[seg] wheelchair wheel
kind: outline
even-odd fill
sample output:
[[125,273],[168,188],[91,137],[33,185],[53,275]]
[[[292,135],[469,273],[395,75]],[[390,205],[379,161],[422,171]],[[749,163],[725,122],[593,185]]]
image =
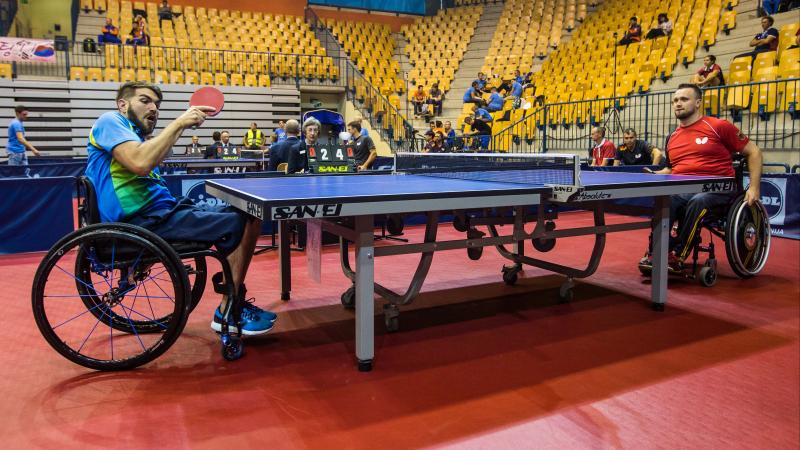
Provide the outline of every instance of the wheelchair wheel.
[[63,356],[79,365],[98,370],[120,370],[133,368],[153,360],[166,351],[179,336],[186,322],[191,300],[186,273],[179,257],[166,242],[143,229],[124,224],[100,224],[83,228],[65,237],[50,250],[37,269],[32,291],[32,307],[37,326],[49,344]]
[[760,201],[755,202],[752,206],[747,206],[743,200],[745,195],[740,195],[736,200],[727,217],[726,230],[726,252],[731,268],[739,278],[749,278],[759,273],[763,268],[768,258],[771,238],[771,232],[769,224],[769,217]]

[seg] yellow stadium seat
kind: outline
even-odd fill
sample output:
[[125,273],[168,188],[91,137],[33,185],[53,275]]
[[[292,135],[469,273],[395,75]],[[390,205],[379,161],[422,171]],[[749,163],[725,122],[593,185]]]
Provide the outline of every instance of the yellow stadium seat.
[[80,3],[80,9],[83,10],[90,10],[94,9],[93,3],[92,0],[81,0]]
[[123,69],[120,73],[120,81],[122,82],[135,81],[136,77],[134,70],[130,69]]
[[782,57],[783,51],[794,44],[797,31],[800,27],[800,21],[789,24],[787,24],[781,27],[779,32],[778,47],[778,54]]
[[736,58],[730,63],[729,70],[730,73],[745,71],[750,72],[751,64],[751,58],[748,56]]
[[186,83],[187,84],[197,85],[200,84],[200,79],[198,73],[193,71],[189,71],[185,73],[185,77]]
[[763,68],[771,67],[775,66],[775,64],[777,53],[773,51],[771,52],[765,52],[757,54],[753,62],[753,66],[752,70],[753,74]]
[[213,85],[214,83],[214,75],[208,72],[201,72],[200,77],[200,84],[207,85]]
[[94,81],[99,82],[104,81],[102,70],[99,68],[87,68],[85,79],[88,81]]
[[724,102],[724,93],[726,92],[722,89],[709,89],[703,92],[704,114],[713,116],[718,117],[720,113],[720,107]]
[[[775,111],[777,107],[778,91],[778,86],[774,83],[767,83],[765,84],[757,84],[752,87],[753,100],[751,104],[751,112],[759,114],[762,118],[766,118],[766,115]],[[774,81],[777,77],[777,67],[763,67],[754,73],[752,80],[754,82],[765,82]]]
[[255,74],[246,74],[244,78],[244,85],[250,87],[257,87],[258,85],[258,80]]
[[169,73],[169,83],[172,84],[184,84],[184,76],[183,72],[179,71],[174,71]]
[[118,69],[112,68],[106,68],[104,72],[104,81],[109,82],[119,82],[119,73]]
[[157,70],[159,71],[155,71],[153,81],[157,84],[165,84],[169,83],[169,75],[167,71],[161,70]]
[[86,78],[86,72],[84,68],[82,67],[71,67],[70,70],[70,80],[77,81],[84,81]]
[[270,87],[271,85],[271,81],[269,75],[265,74],[263,74],[258,76],[258,86],[261,87]]
[[[727,105],[729,109],[747,109],[750,105],[751,87],[749,86],[735,86],[728,88],[727,97]],[[738,85],[750,82],[750,73],[747,71],[739,71],[731,73],[727,82],[732,85]]]
[[141,81],[150,82],[151,80],[151,74],[149,69],[138,69],[136,72],[136,81]]
[[213,84],[221,86],[227,86],[228,84],[228,78],[227,74],[219,72],[214,75],[214,77]]
[[792,81],[794,82],[787,83],[783,86],[781,94],[780,106],[780,110],[791,113],[796,119],[800,114],[800,81]]
[[235,73],[230,75],[230,82],[231,86],[243,86],[244,84],[243,78],[242,74]]

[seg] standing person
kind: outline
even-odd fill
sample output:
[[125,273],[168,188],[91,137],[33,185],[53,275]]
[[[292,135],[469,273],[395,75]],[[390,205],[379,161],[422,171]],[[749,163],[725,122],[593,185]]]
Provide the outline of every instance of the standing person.
[[593,127],[591,130],[591,138],[595,145],[592,149],[591,153],[592,157],[591,166],[607,166],[615,157],[616,153],[616,149],[613,143],[605,138],[606,129],[603,127]]
[[632,128],[628,128],[623,131],[623,144],[618,147],[614,158],[614,166],[625,165],[660,165],[662,158],[662,151],[646,141],[637,139],[636,131]]
[[243,140],[243,148],[251,150],[259,150],[263,147],[264,143],[264,134],[257,128],[257,123],[254,122],[250,124],[250,129],[246,133]]
[[710,55],[705,56],[703,61],[704,65],[691,78],[690,82],[700,87],[711,86],[718,86],[724,84],[724,79],[721,67],[716,64],[716,56],[708,54]]
[[[87,147],[88,159],[85,173],[95,187],[101,222],[126,222],[146,228],[167,241],[191,241],[206,242],[215,246],[220,253],[226,256],[230,266],[237,299],[242,301],[241,323],[231,326],[235,332],[240,327],[243,335],[256,335],[270,331],[277,316],[246,301],[246,289],[243,283],[261,228],[261,220],[253,218],[230,206],[211,207],[206,205],[198,205],[186,198],[176,199],[169,191],[158,167],[185,130],[203,124],[207,114],[215,109],[207,106],[192,106],[164,127],[162,132],[145,141],[146,136],[151,135],[157,123],[162,96],[160,88],[153,84],[139,81],[125,83],[119,88],[116,98],[116,110],[103,113],[94,124],[90,132]],[[210,328],[220,333],[223,323],[231,317],[223,317],[223,312],[228,313],[227,303],[230,299],[224,294],[212,320]]]
[[[13,166],[28,166],[28,161],[26,153],[26,149],[31,151],[34,156],[40,156],[40,152],[26,139],[23,123],[28,118],[28,109],[22,105],[16,105],[14,109],[16,118],[11,121],[8,128],[8,141],[7,145],[8,161],[8,165]],[[26,175],[29,173],[26,169]]]
[[[666,167],[653,173],[666,174],[733,177],[735,173],[732,162],[732,155],[739,152],[746,157],[750,183],[745,194],[744,202],[751,205],[760,198],[760,181],[762,169],[762,156],[760,148],[729,121],[702,115],[702,92],[696,85],[687,83],[679,85],[672,98],[673,112],[681,125],[670,135],[666,149]],[[728,205],[737,193],[704,192],[695,194],[672,195],[670,205],[670,223],[678,222],[677,238],[670,236],[669,265],[674,270],[682,270],[684,261],[693,246],[693,240],[702,219],[711,209]],[[648,254],[639,264],[651,265]]]
[[277,143],[281,142],[287,138],[286,131],[285,133],[285,128],[286,122],[282,120],[281,119],[278,123],[278,127],[274,130],[274,135],[276,138],[276,143]]
[[376,146],[370,137],[362,135],[361,131],[362,131],[360,120],[355,120],[347,124],[348,131],[351,135],[353,139],[354,151],[354,156],[357,166],[357,170],[360,171],[370,169],[377,156]]
[[488,150],[491,137],[491,127],[486,122],[468,115],[464,120],[467,125],[471,126],[471,132],[464,132],[464,136],[474,136],[477,138],[473,144],[472,147],[478,150]]
[[[300,139],[300,125],[297,120],[291,119],[284,123],[284,130],[287,136],[283,141],[279,141],[270,148],[270,155],[268,169],[270,171],[277,171],[280,164],[287,163],[287,168],[286,173],[294,173],[304,168],[296,162],[299,160],[300,147],[302,143]],[[289,169],[290,164],[293,167]]]

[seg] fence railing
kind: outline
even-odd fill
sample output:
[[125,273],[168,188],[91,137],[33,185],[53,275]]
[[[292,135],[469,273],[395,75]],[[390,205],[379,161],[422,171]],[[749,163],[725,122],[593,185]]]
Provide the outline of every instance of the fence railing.
[[[673,91],[638,94],[630,96],[548,104],[526,110],[518,120],[508,122],[508,126],[493,135],[488,150],[493,151],[532,152],[564,151],[577,152],[588,151],[592,146],[590,135],[592,126],[606,126],[606,137],[617,142],[621,141],[624,129],[633,128],[639,137],[661,148],[677,124],[671,105]],[[703,114],[729,120],[760,147],[775,150],[797,150],[800,146],[800,103],[797,96],[800,91],[800,78],[789,79],[704,88]]]
[[[397,108],[381,93],[380,89],[371,84],[354,63],[348,58],[342,58],[344,69],[344,78],[346,82],[346,98],[351,101],[369,123],[373,129],[378,131],[382,139],[388,143],[393,152],[400,151],[409,151],[415,148],[414,128]],[[307,7],[305,17],[307,22],[314,29],[323,46],[329,45],[341,48],[337,40],[327,28],[313,10]]]

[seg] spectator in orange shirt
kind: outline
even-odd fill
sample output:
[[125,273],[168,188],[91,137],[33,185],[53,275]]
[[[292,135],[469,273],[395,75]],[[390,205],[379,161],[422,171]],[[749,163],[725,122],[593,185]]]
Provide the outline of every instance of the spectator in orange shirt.
[[98,35],[98,43],[120,44],[119,32],[118,28],[114,26],[111,18],[107,18],[105,26],[102,29],[102,34]]
[[630,18],[629,27],[623,37],[619,42],[618,45],[628,45],[635,42],[640,42],[642,33],[641,27],[638,23],[638,18],[634,16]]
[[414,106],[414,112],[415,116],[423,115],[423,108],[426,102],[427,98],[427,93],[422,85],[418,85],[417,90],[412,93],[412,103]]

